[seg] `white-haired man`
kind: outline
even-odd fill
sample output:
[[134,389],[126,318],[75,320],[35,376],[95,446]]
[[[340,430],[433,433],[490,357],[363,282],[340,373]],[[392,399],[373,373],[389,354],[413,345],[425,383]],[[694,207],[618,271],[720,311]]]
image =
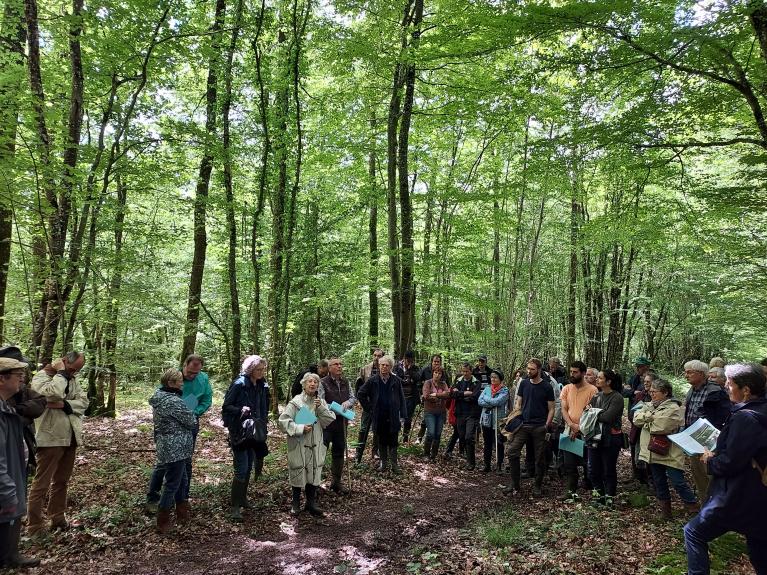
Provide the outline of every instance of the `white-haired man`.
[[[684,364],[684,375],[691,387],[685,399],[685,427],[692,425],[700,418],[704,418],[718,429],[722,428],[731,408],[731,402],[725,390],[717,384],[708,380],[709,365],[701,360],[691,360]],[[701,503],[705,502],[708,496],[708,490],[710,481],[705,464],[701,462],[700,455],[695,455],[688,458],[697,493]]]

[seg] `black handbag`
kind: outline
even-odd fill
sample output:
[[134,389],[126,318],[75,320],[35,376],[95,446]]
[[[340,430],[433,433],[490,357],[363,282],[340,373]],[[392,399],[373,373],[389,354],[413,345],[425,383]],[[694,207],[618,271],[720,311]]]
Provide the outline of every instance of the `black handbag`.
[[230,439],[232,447],[244,449],[253,447],[258,443],[262,443],[266,442],[267,433],[266,422],[259,418],[246,417],[248,418],[241,418],[238,425],[232,431],[230,435]]

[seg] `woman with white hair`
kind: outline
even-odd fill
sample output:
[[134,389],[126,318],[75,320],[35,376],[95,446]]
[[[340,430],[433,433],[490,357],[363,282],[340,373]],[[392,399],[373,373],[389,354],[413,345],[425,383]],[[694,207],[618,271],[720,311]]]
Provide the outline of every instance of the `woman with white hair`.
[[[226,394],[222,408],[222,416],[224,424],[229,431],[229,441],[233,455],[234,474],[231,490],[231,499],[230,518],[235,521],[242,521],[241,508],[250,508],[247,493],[252,470],[257,480],[262,471],[264,457],[269,453],[266,441],[266,425],[270,400],[269,386],[265,378],[267,364],[265,359],[258,355],[249,355],[243,361],[240,374],[231,385]],[[243,433],[244,429],[253,433]]]
[[[289,401],[278,420],[279,427],[288,435],[288,461],[289,479],[292,489],[292,498],[291,515],[300,514],[300,499],[301,489],[304,488],[306,493],[306,509],[310,514],[320,517],[325,516],[316,501],[318,487],[321,483],[322,469],[325,459],[327,448],[323,441],[323,429],[329,425],[336,419],[336,415],[328,407],[325,401],[319,396],[320,380],[318,374],[306,373],[301,380],[302,392]],[[314,423],[299,423],[308,412],[310,419],[317,418]]]

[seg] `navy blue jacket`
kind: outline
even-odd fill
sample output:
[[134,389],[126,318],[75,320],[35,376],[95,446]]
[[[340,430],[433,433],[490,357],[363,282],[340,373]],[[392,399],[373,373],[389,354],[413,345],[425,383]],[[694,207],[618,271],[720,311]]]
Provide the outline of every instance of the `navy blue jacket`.
[[240,419],[241,410],[244,405],[250,407],[252,417],[262,419],[266,422],[268,418],[268,413],[270,402],[270,394],[269,387],[265,379],[252,383],[249,377],[241,374],[231,385],[225,396],[222,408],[222,418],[225,426],[231,429]]
[[767,463],[767,400],[761,398],[735,405],[717,441],[715,456],[708,460],[707,469],[712,478],[708,500],[700,511],[701,519],[706,522],[713,522],[735,532],[765,539],[764,519],[767,514],[767,486],[762,484],[759,472],[751,466],[754,459],[763,469]]
[[[405,419],[407,415],[407,408],[401,379],[392,373],[390,376],[388,384],[390,392],[388,399],[390,424],[391,428],[388,430],[392,433],[398,433],[400,429],[400,419]],[[380,374],[376,374],[368,379],[359,389],[357,394],[357,398],[362,405],[364,410],[368,412],[372,415],[371,427],[375,433],[378,429],[378,405],[381,400],[379,393],[382,383]]]
[[[473,375],[471,380],[466,380],[462,375],[457,378],[451,391],[451,395],[455,400],[455,413],[456,417],[471,417],[480,418],[482,409],[477,402],[482,391],[482,384]],[[465,391],[471,391],[473,395],[467,396],[463,395]]]

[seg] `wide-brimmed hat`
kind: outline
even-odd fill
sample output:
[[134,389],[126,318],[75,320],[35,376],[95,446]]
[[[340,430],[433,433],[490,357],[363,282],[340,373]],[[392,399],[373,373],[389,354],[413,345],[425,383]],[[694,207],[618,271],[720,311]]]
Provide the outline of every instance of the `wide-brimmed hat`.
[[652,362],[647,358],[643,356],[638,356],[640,357],[635,358],[633,364],[637,366],[641,366],[652,365]]
[[0,357],[0,372],[8,371],[15,369],[26,369],[28,366],[28,364],[9,357]]

